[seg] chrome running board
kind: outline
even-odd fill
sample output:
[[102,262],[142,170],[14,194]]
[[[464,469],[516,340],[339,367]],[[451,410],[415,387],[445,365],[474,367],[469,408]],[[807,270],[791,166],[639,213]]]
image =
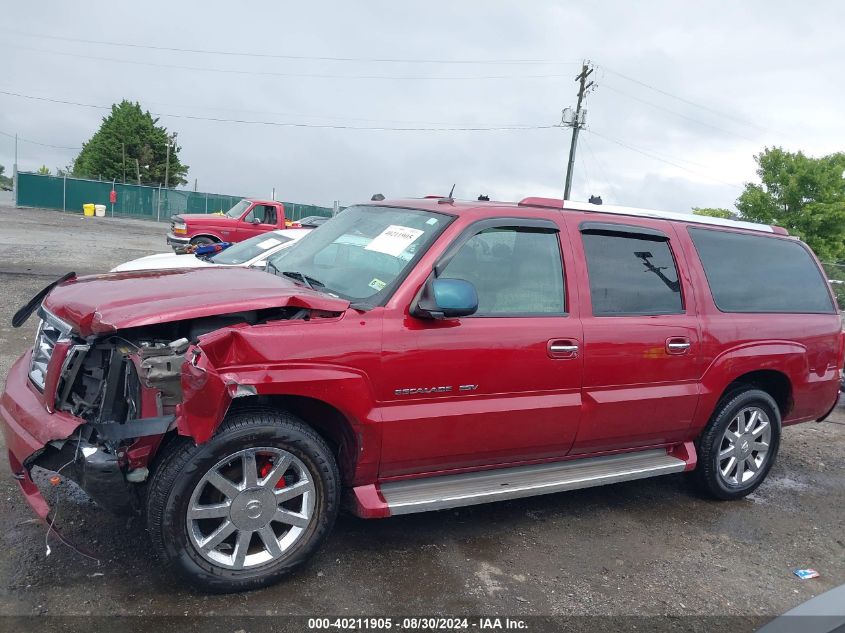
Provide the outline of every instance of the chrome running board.
[[528,466],[502,468],[477,472],[400,481],[380,484],[379,489],[391,515],[397,515],[485,503],[597,486],[684,471],[688,462],[668,454],[664,448],[602,457],[588,458]]

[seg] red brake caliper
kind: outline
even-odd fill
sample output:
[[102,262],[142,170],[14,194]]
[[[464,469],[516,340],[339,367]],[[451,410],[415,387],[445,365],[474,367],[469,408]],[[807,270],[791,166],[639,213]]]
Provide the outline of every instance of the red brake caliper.
[[[268,458],[259,469],[259,475],[262,479],[266,477],[270,472],[273,466],[273,462]],[[275,487],[277,489],[281,489],[285,487],[285,481],[284,477],[281,477]]]

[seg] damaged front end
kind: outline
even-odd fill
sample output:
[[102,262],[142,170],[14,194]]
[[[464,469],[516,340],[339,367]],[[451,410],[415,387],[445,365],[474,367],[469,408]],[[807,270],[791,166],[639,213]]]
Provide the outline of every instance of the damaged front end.
[[176,405],[181,402],[181,369],[189,342],[183,337],[171,341],[151,333],[149,337],[105,336],[86,340],[76,336],[60,320],[42,309],[41,319],[29,374],[32,384],[42,392],[45,407],[49,413],[69,414],[81,422],[71,436],[51,441],[24,462],[26,468],[37,466],[62,473],[78,483],[98,504],[116,513],[137,513],[140,501],[136,485],[147,479],[149,461],[166,433],[174,427]]
[[[27,375],[30,390],[37,389],[47,417],[77,421],[71,432],[59,437],[49,431],[41,431],[43,445],[20,461],[28,481],[33,466],[56,471],[73,480],[101,506],[117,514],[137,514],[141,508],[140,484],[147,480],[152,459],[170,432],[192,436],[197,441],[206,441],[211,431],[194,435],[192,426],[179,418],[188,417],[187,406],[196,420],[203,419],[203,427],[211,429],[219,420],[204,420],[204,415],[219,416],[219,403],[209,407],[216,392],[224,399],[255,394],[248,386],[238,389],[231,385],[208,385],[209,373],[197,364],[203,352],[196,344],[204,334],[232,326],[247,326],[274,320],[308,319],[310,310],[298,308],[281,308],[258,310],[131,328],[100,336],[82,337],[43,307],[40,312],[41,320]],[[183,384],[189,393],[183,394]]]

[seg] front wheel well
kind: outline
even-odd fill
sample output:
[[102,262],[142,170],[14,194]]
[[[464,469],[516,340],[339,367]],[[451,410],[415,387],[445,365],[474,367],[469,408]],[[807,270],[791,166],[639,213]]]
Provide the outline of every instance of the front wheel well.
[[268,409],[288,411],[296,416],[316,431],[328,445],[337,461],[343,480],[347,481],[351,478],[355,468],[355,459],[359,452],[358,440],[350,422],[342,412],[326,402],[316,399],[302,396],[280,395],[257,395],[237,398],[233,400],[228,413],[242,412],[255,409],[264,410]]
[[788,377],[780,371],[772,370],[757,370],[742,375],[733,380],[724,390],[720,401],[741,390],[752,388],[759,389],[769,394],[777,403],[781,418],[785,418],[792,408],[793,404],[791,383]]
[[209,239],[216,243],[222,242],[219,238],[211,234],[198,234],[191,237],[190,240],[192,243],[196,240],[200,238],[204,238]]

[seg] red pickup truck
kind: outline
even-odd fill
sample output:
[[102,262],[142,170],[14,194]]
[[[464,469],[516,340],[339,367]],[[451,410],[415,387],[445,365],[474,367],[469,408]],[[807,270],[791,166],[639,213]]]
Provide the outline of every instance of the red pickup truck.
[[224,214],[179,214],[171,217],[171,226],[166,242],[176,250],[187,245],[208,244],[216,242],[238,242],[272,230],[290,228],[286,222],[284,205],[280,202],[251,199],[243,199]]
[[353,206],[261,271],[239,269],[203,269],[121,273],[68,279],[37,296],[15,316],[18,324],[36,307],[42,318],[35,347],[11,367],[0,409],[12,472],[33,509],[45,519],[50,511],[29,472],[36,465],[75,479],[97,502],[114,510],[146,514],[153,547],[181,576],[210,591],[236,591],[270,584],[310,557],[331,529],[342,503],[359,517],[376,518],[563,491],[689,470],[699,487],[717,500],[742,498],[760,485],[774,462],[786,425],[826,418],[837,402],[843,346],[840,317],[820,266],[807,246],[778,227],[705,217],[535,198],[515,203],[459,202],[449,198],[384,201]]

